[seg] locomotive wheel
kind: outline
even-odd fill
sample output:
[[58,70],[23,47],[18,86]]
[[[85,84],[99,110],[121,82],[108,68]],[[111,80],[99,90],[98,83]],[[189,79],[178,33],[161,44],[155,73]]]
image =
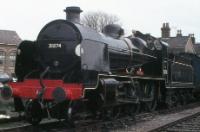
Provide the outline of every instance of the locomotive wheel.
[[136,103],[138,104],[132,104],[129,109],[129,115],[132,115],[130,116],[135,117],[135,115],[137,115],[140,111],[141,107],[140,103]]
[[155,111],[155,110],[157,106],[156,90],[155,84],[153,83],[147,83],[143,85],[141,89],[142,89],[142,93],[144,100],[143,99],[144,105],[145,110],[150,111]]
[[32,100],[34,101],[28,101],[25,107],[25,118],[30,124],[34,125],[38,125],[42,119],[43,112],[41,103],[36,100]]
[[101,117],[97,119],[108,120],[112,120],[116,119],[120,116],[122,112],[121,111],[121,106],[110,106],[112,107],[102,108],[99,112],[99,116],[97,117]]
[[182,105],[186,105],[187,104],[187,100],[185,95],[182,91],[179,95],[180,101],[181,106]]
[[121,110],[120,106],[115,106],[113,109],[113,117],[114,119],[118,118],[121,114]]
[[156,110],[157,104],[157,100],[156,99],[154,100],[145,102],[145,106],[147,111],[151,112]]
[[185,93],[184,94],[186,104],[189,104],[190,102],[189,98],[190,98],[188,93],[187,92]]
[[132,108],[132,112],[135,114],[138,114],[139,113],[141,108],[141,104],[139,102],[137,105],[136,103],[133,107],[135,108]]
[[177,106],[178,98],[175,93],[171,93],[167,95],[166,100],[167,106],[168,108],[172,108]]
[[111,108],[103,108],[101,112],[101,118],[104,120],[112,120],[114,117],[114,110],[111,106]]
[[187,91],[186,94],[187,101],[188,103],[192,102],[194,97],[193,94],[192,95],[190,91]]

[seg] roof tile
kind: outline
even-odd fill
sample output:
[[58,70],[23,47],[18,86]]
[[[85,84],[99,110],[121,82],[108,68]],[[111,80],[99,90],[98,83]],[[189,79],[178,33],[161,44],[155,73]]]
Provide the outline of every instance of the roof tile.
[[16,32],[17,31],[5,30],[0,30],[0,43],[9,44],[19,44],[22,40],[21,39]]

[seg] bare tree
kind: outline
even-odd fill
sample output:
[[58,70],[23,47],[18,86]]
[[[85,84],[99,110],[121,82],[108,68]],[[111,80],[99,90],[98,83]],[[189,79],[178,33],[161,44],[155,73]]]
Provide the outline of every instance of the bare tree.
[[111,24],[119,24],[119,18],[117,16],[108,14],[104,12],[89,12],[85,14],[84,14],[81,20],[81,23],[94,29],[100,32],[101,32],[106,25]]

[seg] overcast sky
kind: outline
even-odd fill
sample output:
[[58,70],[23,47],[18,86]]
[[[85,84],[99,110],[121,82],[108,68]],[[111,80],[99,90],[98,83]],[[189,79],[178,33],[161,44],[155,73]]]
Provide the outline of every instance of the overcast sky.
[[35,40],[41,28],[47,23],[55,19],[65,19],[65,15],[63,11],[67,6],[80,6],[84,12],[93,11],[104,11],[104,12],[117,15],[120,18],[122,25],[126,32],[126,34],[130,34],[132,29],[139,30],[145,33],[150,33],[156,37],[160,37],[160,29],[163,22],[169,22],[172,32],[172,36],[175,36],[176,30],[181,29],[184,36],[190,33],[194,33],[198,41],[200,41],[200,0],[0,0],[1,5],[0,12],[0,29],[11,30],[15,30],[20,36],[23,39]]

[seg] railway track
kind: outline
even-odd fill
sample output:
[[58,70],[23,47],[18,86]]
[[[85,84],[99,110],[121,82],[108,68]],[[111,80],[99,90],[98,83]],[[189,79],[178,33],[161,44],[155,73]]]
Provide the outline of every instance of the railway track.
[[175,109],[175,108],[169,110],[165,110],[159,111],[159,114],[155,116],[152,120],[136,123],[136,125],[135,126],[131,126],[135,128],[135,132],[158,132],[162,129],[169,126],[170,128],[170,125],[174,124],[174,123],[182,120],[191,118],[193,116],[197,116],[200,111],[200,107],[199,103],[195,103],[195,104],[188,105],[185,107],[179,107]]
[[195,114],[194,114],[190,116],[188,116],[179,120],[175,121],[160,127],[156,129],[151,131],[152,132],[199,132],[200,130],[200,112]]
[[152,118],[155,113],[141,113],[134,118],[129,116],[121,117],[118,119],[106,120],[94,120],[80,121],[75,123],[76,127],[74,128],[68,127],[67,123],[64,121],[56,121],[58,120],[50,121],[51,122],[47,121],[42,122],[39,126],[33,126],[23,121],[17,122],[13,122],[9,124],[5,124],[0,126],[0,132],[28,132],[26,131],[32,132],[36,132],[34,131],[41,132],[47,132],[45,131],[55,132],[59,131],[62,132],[67,131],[65,130],[72,132],[97,132],[117,131],[115,130],[120,131],[133,131],[131,127],[128,127],[136,123],[136,119],[139,122],[141,122],[145,120],[150,120],[150,118]]
[[24,120],[24,116],[19,117],[21,116],[13,116],[15,117],[4,118],[0,119],[0,124],[8,123],[12,122],[16,122]]
[[[28,132],[26,131],[33,132],[47,132],[45,131],[54,132],[63,132],[67,130],[67,131],[78,132],[97,132],[117,131],[120,132],[120,131],[124,132],[142,132],[149,131],[156,132],[161,130],[165,127],[171,125],[166,125],[175,122],[183,118],[186,118],[193,115],[194,114],[198,113],[200,110],[199,103],[195,103],[182,107],[175,108],[168,110],[164,110],[148,113],[142,113],[135,116],[134,118],[129,116],[120,117],[119,119],[106,120],[84,120],[77,122],[76,123],[76,127],[74,128],[68,127],[66,122],[64,121],[50,120],[44,121],[38,126],[33,126],[23,121],[13,122],[0,124],[0,132]],[[163,124],[162,125],[163,119],[165,120]],[[180,117],[180,115],[182,116],[184,117]]]

